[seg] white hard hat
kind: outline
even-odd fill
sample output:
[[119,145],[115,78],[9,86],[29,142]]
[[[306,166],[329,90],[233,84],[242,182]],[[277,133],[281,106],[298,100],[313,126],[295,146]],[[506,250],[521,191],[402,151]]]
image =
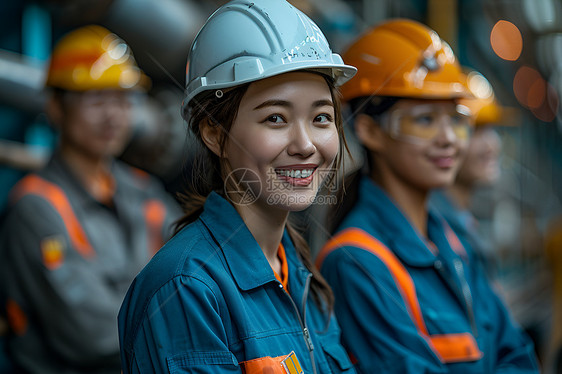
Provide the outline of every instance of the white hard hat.
[[305,69],[319,71],[333,78],[337,86],[346,82],[356,73],[357,69],[344,63],[340,55],[333,53],[323,33],[309,17],[284,0],[233,0],[218,9],[211,15],[195,38],[189,54],[185,94],[182,106],[182,113],[185,118],[187,105],[200,92],[236,86],[287,72]]

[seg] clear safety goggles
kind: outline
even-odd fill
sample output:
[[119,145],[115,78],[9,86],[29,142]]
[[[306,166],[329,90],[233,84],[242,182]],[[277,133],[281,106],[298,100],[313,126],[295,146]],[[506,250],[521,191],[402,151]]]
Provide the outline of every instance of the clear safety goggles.
[[383,127],[393,139],[415,143],[425,143],[434,139],[443,131],[450,131],[458,141],[469,141],[473,127],[473,122],[470,110],[465,106],[461,105],[457,105],[451,110],[437,107],[431,104],[424,104],[405,109],[400,108],[388,111],[381,119]]

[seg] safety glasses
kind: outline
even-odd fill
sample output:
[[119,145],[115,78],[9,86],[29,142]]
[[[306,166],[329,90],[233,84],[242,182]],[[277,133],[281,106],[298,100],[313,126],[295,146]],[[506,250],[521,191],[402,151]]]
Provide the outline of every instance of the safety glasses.
[[450,132],[447,134],[453,134],[457,141],[468,141],[472,133],[473,123],[470,110],[466,106],[460,105],[456,105],[455,107],[447,108],[430,104],[423,104],[405,108],[400,108],[392,109],[383,115],[381,119],[382,124],[385,129],[393,139],[403,141],[414,143],[426,143],[431,141],[444,132]]

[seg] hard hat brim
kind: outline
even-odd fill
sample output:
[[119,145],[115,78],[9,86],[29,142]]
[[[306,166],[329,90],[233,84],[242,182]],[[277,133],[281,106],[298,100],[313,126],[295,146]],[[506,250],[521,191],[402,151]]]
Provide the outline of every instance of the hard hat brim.
[[[182,105],[182,116],[186,119],[188,104],[200,93],[206,91],[233,87],[257,81],[286,73],[300,71],[313,71],[318,72],[334,79],[335,86],[340,86],[347,82],[356,74],[357,70],[355,67],[341,63],[330,63],[319,61],[318,64],[313,64],[309,61],[298,62],[294,63],[277,66],[260,72],[261,63],[259,59],[252,59],[252,62],[256,65],[256,69],[249,69],[254,72],[246,78],[235,78],[236,72],[234,72],[232,80],[220,80],[209,82],[212,73],[208,74],[207,77],[198,77],[189,83],[186,89],[186,95]],[[341,60],[340,56],[332,53],[332,57]],[[246,60],[245,64],[248,64]]]

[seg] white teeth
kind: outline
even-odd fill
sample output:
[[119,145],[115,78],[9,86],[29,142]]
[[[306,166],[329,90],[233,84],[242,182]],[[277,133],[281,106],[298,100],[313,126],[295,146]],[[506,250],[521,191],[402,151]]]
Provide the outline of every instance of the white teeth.
[[286,177],[297,178],[306,178],[312,175],[314,171],[314,169],[307,169],[289,170],[284,169],[276,171],[278,174]]

